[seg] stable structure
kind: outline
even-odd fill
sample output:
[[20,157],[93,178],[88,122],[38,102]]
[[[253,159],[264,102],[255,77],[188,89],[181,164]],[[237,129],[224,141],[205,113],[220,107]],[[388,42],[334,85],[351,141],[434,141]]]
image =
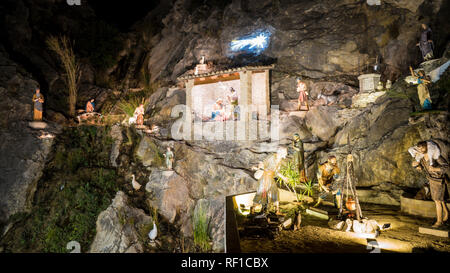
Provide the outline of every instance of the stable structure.
[[[230,69],[215,71],[207,73],[200,73],[196,75],[187,75],[179,77],[178,80],[184,82],[186,89],[186,104],[196,116],[208,117],[213,110],[214,103],[220,98],[227,103],[227,96],[230,95],[230,88],[233,88],[238,93],[238,103],[240,107],[245,106],[251,106],[255,109],[264,109],[264,111],[259,111],[258,115],[260,119],[264,119],[270,112],[270,71],[275,66],[248,66]],[[250,113],[250,115],[242,118],[248,118],[255,114]]]

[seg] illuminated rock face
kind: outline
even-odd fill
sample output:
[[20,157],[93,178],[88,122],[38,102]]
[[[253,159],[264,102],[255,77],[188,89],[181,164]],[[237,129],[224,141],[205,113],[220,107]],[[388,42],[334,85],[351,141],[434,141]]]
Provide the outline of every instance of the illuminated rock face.
[[188,235],[192,234],[192,226],[190,223],[189,213],[195,204],[189,195],[189,191],[187,187],[187,183],[183,178],[173,171],[164,171],[154,170],[151,174],[145,189],[148,192],[153,195],[150,201],[153,207],[159,208],[159,213],[165,217],[172,225],[177,217],[181,217],[181,221],[187,225],[182,228],[184,234]]
[[[254,42],[254,48],[265,48],[253,61],[272,60],[277,68],[271,72],[272,103],[278,103],[278,99],[296,101],[295,76],[306,76],[311,98],[315,99],[324,87],[327,95],[339,95],[338,105],[317,108],[308,113],[288,113],[281,117],[282,122],[281,145],[288,145],[293,132],[298,132],[305,141],[309,173],[315,173],[317,162],[322,162],[328,154],[336,154],[341,168],[346,154],[351,150],[355,159],[355,170],[359,186],[372,187],[366,201],[397,204],[402,187],[420,187],[425,178],[413,170],[407,148],[421,140],[433,137],[448,138],[448,114],[444,113],[408,122],[412,106],[408,99],[398,99],[370,94],[359,100],[358,108],[349,108],[358,83],[356,79],[373,60],[376,55],[381,55],[385,69],[382,73],[383,77],[395,79],[408,68],[403,64],[413,62],[418,23],[417,18],[423,15],[419,8],[423,1],[395,0],[382,1],[381,12],[379,7],[367,6],[366,1],[331,1],[329,6],[317,1],[235,1],[231,4],[220,7],[189,8],[190,1],[178,0],[163,21],[163,30],[154,32],[144,20],[127,38],[127,47],[118,57],[118,64],[108,69],[107,75],[120,75],[120,81],[138,83],[137,76],[129,72],[124,76],[123,71],[142,71],[140,65],[147,67],[153,80],[171,81],[196,65],[202,56],[225,66],[237,64],[244,59],[225,59],[231,42],[261,30],[270,29],[271,35],[267,43],[260,38]],[[134,162],[134,156],[126,153],[118,132],[111,159],[123,173],[129,171],[130,165],[144,163],[138,180],[157,196],[153,203],[165,218],[181,226],[184,234],[190,234],[192,227],[190,215],[202,204],[209,207],[214,251],[223,251],[224,225],[223,218],[224,196],[255,190],[256,184],[250,168],[277,149],[278,143],[263,142],[244,145],[225,143],[175,143],[175,174],[162,178],[163,170],[147,170],[155,167],[155,151],[150,152],[149,138],[142,139],[143,143],[136,151],[143,161]],[[0,178],[0,221],[17,212],[22,211],[31,197],[51,146],[51,140],[37,140],[22,122],[31,116],[30,91],[38,83],[16,72],[15,67],[0,54],[0,93],[4,99],[0,103],[0,138],[5,141],[0,147],[0,173],[7,175]],[[49,58],[47,50],[35,42],[40,25],[30,25],[30,12],[35,4],[17,0],[12,13],[17,12],[18,21],[6,17],[9,50],[22,55],[32,63],[34,75],[41,75],[40,83],[62,84]],[[108,252],[141,251],[133,242],[136,234],[117,223],[118,218],[114,207],[124,207],[130,214],[147,219],[124,201],[128,196],[118,192],[115,202],[99,218],[100,227],[92,250]],[[148,113],[152,112],[151,122],[164,125],[166,132],[174,119],[169,117],[173,105],[186,103],[185,90],[165,87],[158,89],[150,98]],[[81,93],[86,97],[104,93],[92,86],[95,77],[86,69],[84,83],[88,85]],[[429,13],[438,14],[440,1],[434,1]],[[155,141],[155,146],[162,151],[167,143]],[[250,48],[253,44],[241,44],[242,49]],[[121,245],[116,239],[126,238]],[[434,35],[439,36],[441,30],[437,29]],[[349,137],[351,148],[346,144]],[[342,103],[348,108],[340,109]],[[285,110],[292,106],[288,102]]]
[[386,92],[384,91],[382,91],[378,92],[374,92],[358,94],[352,97],[352,107],[356,107],[363,108],[367,107],[368,105],[373,103],[377,101],[376,100],[384,95],[385,95]]
[[377,6],[381,5],[381,0],[367,0],[367,4],[372,6],[373,5],[379,5]]
[[[256,180],[242,169],[249,169],[265,158],[267,152],[276,150],[276,145],[264,145],[256,143],[246,145],[242,145],[232,142],[224,142],[220,143],[212,142],[195,142],[187,144],[173,142],[176,161],[174,167],[174,171],[169,171],[162,169],[151,168],[152,170],[145,187],[148,194],[148,199],[152,206],[158,209],[158,213],[168,221],[179,227],[184,236],[189,237],[193,234],[192,218],[195,210],[200,206],[206,208],[210,220],[212,245],[214,252],[224,252],[224,220],[225,196],[256,190]],[[157,147],[164,147],[170,143],[153,140]],[[149,142],[149,138],[143,138],[140,142]],[[211,151],[206,153],[203,151]]]
[[89,250],[90,253],[142,253],[144,249],[141,238],[142,234],[141,229],[146,226],[151,226],[153,222],[151,217],[145,214],[143,210],[134,208],[129,205],[129,199],[125,193],[121,191],[119,191],[108,208],[99,214],[96,224],[96,228],[97,232],[93,242]]
[[[408,1],[392,0],[383,1],[379,7],[377,1],[370,1],[374,6],[369,5],[364,1],[340,1],[325,4],[319,1],[289,2],[247,1],[225,5],[219,9],[211,6],[202,6],[205,12],[201,15],[187,11],[183,5],[184,1],[179,1],[179,6],[168,14],[164,20],[164,28],[161,36],[150,54],[148,66],[152,76],[174,79],[198,63],[202,55],[206,55],[206,60],[213,60],[219,63],[229,63],[226,57],[235,57],[230,61],[237,66],[250,59],[249,55],[241,59],[237,58],[237,53],[259,56],[252,61],[274,60],[280,70],[301,74],[314,79],[323,79],[345,75],[355,77],[374,65],[378,56],[382,63],[382,76],[394,81],[405,69],[404,64],[413,62],[417,58],[409,45],[415,43],[420,24],[415,16],[421,12],[419,8],[423,1]],[[434,3],[429,9],[435,14],[439,13],[442,4]],[[166,52],[167,47],[173,49]],[[380,6],[384,12],[379,12]]]
[[307,112],[305,123],[306,122],[307,127],[311,129],[312,134],[316,135],[322,140],[327,141],[335,134],[339,124],[336,120],[336,113],[337,109],[333,107],[328,108],[324,106],[320,106]]

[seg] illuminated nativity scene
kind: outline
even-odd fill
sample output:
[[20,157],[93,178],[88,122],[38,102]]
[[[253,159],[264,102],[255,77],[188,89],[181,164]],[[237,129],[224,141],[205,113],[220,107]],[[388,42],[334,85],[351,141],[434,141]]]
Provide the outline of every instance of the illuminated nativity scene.
[[[444,1],[243,1],[140,1],[133,4],[110,4],[108,14],[94,1],[83,1],[80,6],[62,1],[42,4],[20,0],[1,3],[0,13],[6,14],[2,31],[6,42],[0,42],[0,113],[3,118],[0,125],[0,253],[44,252],[49,253],[377,253],[450,252],[449,223],[449,110],[450,50],[448,13],[450,6]],[[41,7],[54,5],[46,14]]]

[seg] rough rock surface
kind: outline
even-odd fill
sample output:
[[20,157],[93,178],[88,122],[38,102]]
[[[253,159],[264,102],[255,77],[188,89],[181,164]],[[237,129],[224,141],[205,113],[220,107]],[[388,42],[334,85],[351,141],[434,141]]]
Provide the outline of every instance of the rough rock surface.
[[337,109],[334,107],[319,106],[319,107],[311,109],[306,116],[306,125],[310,128],[312,133],[317,136],[322,140],[326,141],[330,139],[337,132],[338,124],[335,118]]
[[[38,85],[36,81],[32,79],[30,75],[24,72],[23,68],[10,60],[8,55],[3,51],[3,47],[0,45],[0,80],[0,95],[2,99],[0,102],[0,114],[1,118],[0,131],[0,173],[2,174],[0,178],[0,222],[6,221],[8,217],[16,213],[24,211],[28,209],[36,188],[36,183],[40,178],[53,142],[52,138],[43,139],[39,138],[44,131],[31,129],[28,124],[32,117],[32,106],[31,99],[35,89]],[[60,128],[49,122],[46,131],[54,135],[58,132]]]
[[164,171],[154,170],[151,174],[148,182],[145,187],[145,190],[152,196],[149,198],[151,206],[154,207],[159,208],[158,212],[167,219],[172,225],[177,217],[182,224],[182,232],[186,235],[192,235],[192,225],[191,216],[194,202],[190,197],[186,181],[173,171]]
[[147,238],[146,227],[151,226],[153,222],[151,217],[145,214],[142,210],[131,207],[128,203],[128,198],[123,192],[119,191],[108,208],[99,215],[96,225],[97,227],[97,233],[90,248],[90,253],[140,253],[144,251],[143,244]]
[[[259,148],[260,154],[252,152],[256,147],[241,146],[231,142],[217,143],[213,142],[209,143],[204,142],[194,143],[170,142],[162,142],[145,137],[141,141],[141,146],[143,142],[153,141],[161,152],[166,145],[173,145],[176,162],[174,166],[174,171],[169,171],[153,169],[149,177],[149,181],[146,185],[146,190],[150,193],[149,200],[152,205],[157,208],[159,213],[170,222],[178,225],[185,236],[192,236],[193,229],[192,220],[194,209],[202,202],[207,203],[212,228],[211,235],[213,242],[213,251],[220,252],[224,250],[224,218],[225,196],[256,190],[256,182],[247,170],[254,166],[266,156],[265,152],[274,148],[267,147]],[[147,158],[143,158],[144,161],[152,161]]]
[[[268,58],[277,59],[277,71],[284,77],[290,74],[301,74],[312,79],[326,79],[341,75],[355,75],[374,63],[377,55],[384,61],[382,69],[385,77],[393,79],[407,69],[402,64],[412,62],[418,53],[410,45],[416,42],[418,29],[417,14],[422,14],[423,1],[382,1],[381,6],[370,6],[363,1],[235,1],[215,6],[207,3],[197,6],[189,1],[178,0],[163,21],[164,26],[161,35],[150,53],[148,67],[153,79],[170,76],[172,80],[189,69],[203,56],[218,63],[225,62],[222,56],[235,56],[230,52],[228,41],[262,30],[269,30],[272,34],[269,46],[263,54]],[[442,1],[433,1],[431,7],[425,7],[435,14],[441,14]],[[292,91],[288,91],[287,97],[293,97]],[[273,81],[277,90],[277,82]],[[171,49],[167,55],[167,48]]]
[[6,221],[8,217],[16,213],[29,209],[38,181],[42,174],[42,171],[45,165],[47,156],[52,148],[53,139],[39,139],[37,133],[27,127],[26,123],[18,123],[19,127],[14,129],[4,130],[0,130],[0,171],[2,175],[0,178],[0,222]]
[[113,141],[110,157],[111,165],[114,167],[118,167],[117,163],[117,159],[120,154],[120,147],[122,143],[123,139],[122,133],[122,129],[119,125],[114,125],[112,128],[110,133],[112,138],[113,138],[114,143]]
[[[140,182],[147,180],[145,196],[140,193],[133,202],[148,200],[168,222],[179,226],[184,235],[192,236],[192,215],[201,206],[207,206],[214,251],[219,252],[224,250],[224,196],[256,190],[256,184],[251,168],[270,154],[276,152],[278,145],[289,145],[293,133],[298,132],[305,143],[308,173],[313,174],[317,166],[330,154],[337,155],[340,169],[345,171],[345,156],[351,151],[354,156],[357,186],[371,187],[364,196],[366,202],[378,202],[396,205],[404,187],[421,187],[424,177],[411,168],[407,148],[420,140],[431,138],[449,139],[448,113],[428,114],[415,118],[409,118],[413,107],[411,99],[390,97],[386,94],[351,109],[352,98],[357,94],[357,76],[370,70],[379,56],[382,78],[394,81],[408,70],[406,64],[415,63],[420,51],[415,46],[419,32],[420,18],[433,19],[433,31],[436,36],[446,37],[448,23],[442,9],[444,1],[427,1],[387,0],[378,5],[369,6],[366,1],[349,0],[297,1],[231,1],[212,4],[207,1],[164,1],[129,33],[114,66],[100,72],[84,62],[80,100],[96,97],[100,107],[110,90],[94,86],[100,76],[116,76],[123,90],[140,82],[139,72],[148,73],[153,81],[174,82],[178,76],[191,71],[202,55],[219,67],[240,66],[250,63],[276,63],[271,75],[271,105],[281,105],[281,110],[292,111],[298,95],[295,88],[295,78],[302,75],[308,86],[309,97],[314,101],[320,93],[336,97],[336,105],[314,107],[308,112],[281,112],[280,143],[178,142],[142,137],[136,151],[128,151],[131,146],[124,148],[120,127],[113,127],[112,134],[114,140],[111,162],[126,174],[132,167]],[[74,14],[60,13],[68,8],[64,1],[48,1],[54,9],[47,11],[45,1],[36,2],[20,0],[9,0],[0,9],[7,15],[2,20],[7,49],[0,46],[0,95],[4,98],[0,103],[0,173],[8,174],[0,179],[1,221],[24,208],[32,196],[33,184],[39,177],[52,140],[39,140],[23,125],[30,116],[32,90],[39,83],[55,99],[63,85],[55,60],[44,47],[42,24],[48,17],[62,24],[54,25],[62,32],[67,31],[74,15],[92,19],[95,15],[89,5],[84,5]],[[141,227],[151,223],[151,219],[142,211],[132,207],[125,193],[119,192],[110,207],[98,217],[97,234],[90,252],[140,252],[144,250]],[[167,133],[173,120],[170,116],[172,107],[186,102],[183,88],[162,86],[151,95],[146,113],[151,124],[160,124]],[[229,50],[229,41],[262,30],[271,31],[270,45],[260,57],[237,55]],[[176,161],[174,172],[162,171],[161,155],[169,144],[173,146]],[[49,118],[64,121],[57,111],[65,111],[52,98],[49,102]],[[13,55],[15,60],[23,60],[30,75],[12,61],[5,51]],[[163,17],[161,29],[156,30],[150,19],[155,16]],[[435,42],[438,51],[445,47],[446,40],[440,39]]]
[[[407,149],[423,139],[435,138],[446,139],[443,135],[448,134],[448,125],[445,120],[446,112],[440,115],[432,114],[428,116],[427,114],[414,124],[409,124],[411,104],[408,100],[386,98],[365,112],[352,119],[335,137],[335,148],[331,151],[342,155],[351,149],[355,162],[355,169],[359,186],[372,186],[387,182],[408,187],[421,187],[423,176],[418,176],[411,166],[411,157],[407,151]],[[349,137],[350,147],[346,144]],[[426,121],[430,121],[427,125]]]

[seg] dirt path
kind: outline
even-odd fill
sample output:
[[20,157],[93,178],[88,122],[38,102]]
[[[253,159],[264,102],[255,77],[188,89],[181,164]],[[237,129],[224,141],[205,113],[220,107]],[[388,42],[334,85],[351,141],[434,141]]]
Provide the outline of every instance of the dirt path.
[[[437,251],[450,252],[450,239],[417,233],[419,226],[427,226],[432,224],[433,219],[416,217],[402,214],[397,207],[368,204],[362,204],[363,214],[367,218],[377,220],[378,224],[391,223],[391,229],[382,232],[380,236],[375,239],[360,238],[353,232],[346,232],[333,230],[328,227],[326,220],[322,220],[308,215],[302,215],[302,228],[296,231],[290,230],[284,230],[273,240],[266,238],[253,239],[249,238],[241,238],[241,246],[242,252],[247,253],[257,252],[260,253],[268,252],[285,253],[368,253],[374,250],[372,244],[377,245],[381,248],[381,252],[420,252]],[[326,207],[326,209],[333,213],[332,209]],[[368,245],[368,241],[373,241],[377,241]]]

